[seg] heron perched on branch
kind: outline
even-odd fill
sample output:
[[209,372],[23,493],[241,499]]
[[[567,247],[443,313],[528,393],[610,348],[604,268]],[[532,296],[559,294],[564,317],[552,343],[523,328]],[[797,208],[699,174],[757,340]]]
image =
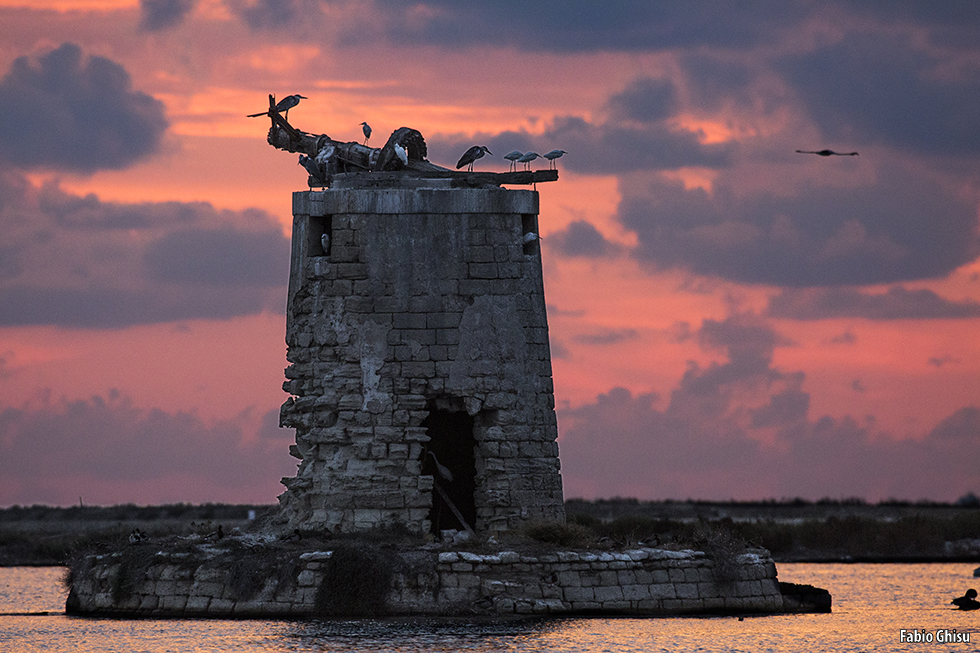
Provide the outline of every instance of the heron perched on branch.
[[[278,102],[274,108],[257,114],[250,114],[246,117],[256,117],[270,115],[274,111],[277,113],[281,113],[285,112],[285,117],[288,121],[288,110],[298,105],[301,99],[308,99],[307,97],[299,94],[294,94],[285,97]],[[271,95],[270,97],[270,105],[271,103]]]
[[834,156],[857,156],[859,152],[847,152],[845,153],[837,152],[827,149],[817,151],[810,151],[796,150],[797,153],[802,153],[813,154],[825,157]]
[[362,132],[365,138],[364,145],[366,145],[372,133],[372,129],[370,125],[365,122],[359,123],[362,127]]
[[457,163],[456,168],[459,169],[465,166],[469,166],[468,170],[473,171],[473,166],[476,160],[483,157],[486,154],[492,154],[486,146],[473,146],[465,152]]

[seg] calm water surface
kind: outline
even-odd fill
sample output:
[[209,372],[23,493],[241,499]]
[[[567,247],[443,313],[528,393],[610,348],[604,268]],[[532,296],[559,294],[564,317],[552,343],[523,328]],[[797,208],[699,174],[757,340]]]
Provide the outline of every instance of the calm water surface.
[[[303,621],[159,620],[125,620],[76,618],[64,616],[64,593],[60,586],[61,568],[0,568],[0,653],[55,651],[144,653],[221,652],[435,651],[606,652],[702,651],[707,652],[758,652],[980,651],[980,611],[968,613],[950,609],[950,600],[970,587],[980,587],[980,579],[973,578],[971,564],[871,565],[780,564],[779,580],[810,584],[831,590],[834,600],[833,614],[748,617],[743,621],[728,617],[702,618],[541,619],[492,623],[428,620]],[[940,629],[970,634],[971,643],[913,643],[900,641],[900,630],[924,629],[934,635]]]

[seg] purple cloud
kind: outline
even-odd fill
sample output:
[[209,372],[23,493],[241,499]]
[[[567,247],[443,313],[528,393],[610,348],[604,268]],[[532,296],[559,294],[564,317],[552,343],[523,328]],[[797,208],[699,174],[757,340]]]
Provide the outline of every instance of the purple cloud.
[[147,94],[133,90],[130,75],[121,65],[101,56],[84,57],[79,46],[66,42],[56,49],[43,54],[34,61],[27,57],[18,57],[0,83],[0,159],[21,168],[50,168],[79,172],[124,168],[157,150],[168,125],[162,103]]

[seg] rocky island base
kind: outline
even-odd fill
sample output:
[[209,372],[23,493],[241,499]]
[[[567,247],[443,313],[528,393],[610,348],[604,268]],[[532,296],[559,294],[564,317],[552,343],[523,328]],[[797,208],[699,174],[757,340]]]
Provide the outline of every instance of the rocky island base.
[[180,541],[166,545],[141,542],[111,553],[89,554],[76,559],[66,579],[70,589],[65,612],[73,615],[126,617],[295,618],[403,616],[626,615],[778,614],[792,612],[831,612],[831,596],[826,590],[778,582],[774,561],[765,549],[750,549],[733,556],[712,556],[700,551],[642,547],[619,551],[579,550],[521,551],[492,549],[492,543],[479,546],[481,551],[447,550],[434,544],[393,548],[368,542],[336,541],[329,547],[311,549],[303,542],[262,541],[250,535],[206,542]]

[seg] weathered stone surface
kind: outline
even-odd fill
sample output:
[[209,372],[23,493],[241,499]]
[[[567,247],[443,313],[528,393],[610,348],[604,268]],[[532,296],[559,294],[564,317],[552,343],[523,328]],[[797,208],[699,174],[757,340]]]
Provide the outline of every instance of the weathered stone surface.
[[523,245],[524,233],[537,230],[538,195],[535,191],[499,189],[418,189],[340,189],[293,193],[294,219],[286,335],[289,362],[284,389],[295,395],[282,405],[280,424],[296,430],[296,443],[289,452],[300,460],[295,478],[282,479],[287,491],[279,498],[288,527],[356,531],[396,520],[416,531],[437,530],[430,508],[437,501],[431,469],[424,458],[431,442],[427,419],[435,408],[472,417],[473,468],[461,482],[472,486],[468,517],[475,532],[510,529],[527,520],[563,521],[564,513],[540,249]]
[[[401,556],[387,602],[392,615],[480,614],[611,614],[660,615],[715,613],[773,613],[830,610],[830,594],[812,587],[778,583],[771,559],[764,553],[737,559],[737,573],[761,577],[754,581],[720,582],[714,578],[696,583],[670,581],[665,566],[680,572],[710,570],[702,556],[672,557],[652,548],[626,554],[602,554],[571,552],[532,557],[509,551],[487,554],[458,551],[415,551],[392,554]],[[181,582],[152,580],[168,568],[164,561],[149,569],[145,581],[126,597],[100,590],[117,571],[109,563],[95,559],[76,580],[68,602],[71,614],[130,614],[134,616],[237,617],[300,617],[316,615],[315,599],[324,580],[324,561],[331,552],[318,551],[296,556],[295,582],[269,579],[260,593],[249,600],[214,597],[213,585],[218,579],[181,587]],[[626,570],[608,570],[612,562],[626,563]],[[599,577],[612,579],[612,584],[599,584]]]

